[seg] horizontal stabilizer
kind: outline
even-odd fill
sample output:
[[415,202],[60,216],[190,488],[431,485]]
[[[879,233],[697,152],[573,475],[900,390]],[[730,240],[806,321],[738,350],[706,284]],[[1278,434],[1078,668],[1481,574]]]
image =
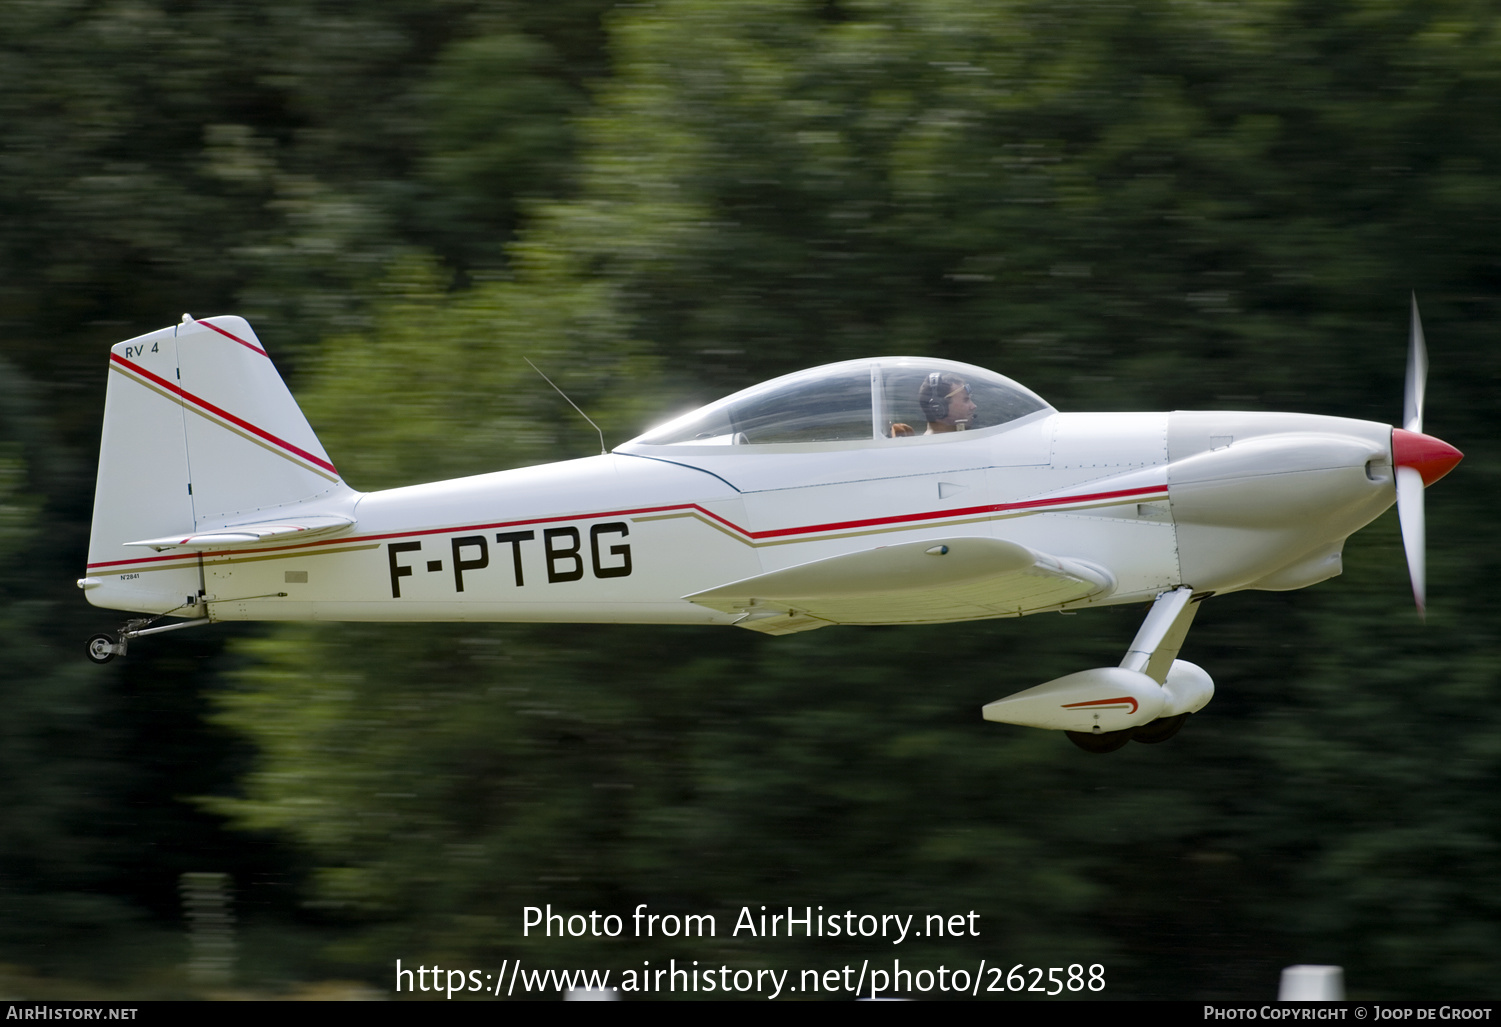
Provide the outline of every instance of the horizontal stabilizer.
[[176,548],[203,549],[214,549],[308,540],[330,536],[351,529],[355,522],[352,518],[339,515],[308,515],[292,519],[234,525],[194,533],[122,543],[128,546],[146,547],[159,551]]
[[1113,590],[1115,580],[1103,569],[1078,561],[1053,557],[1005,540],[982,537],[963,537],[898,544],[828,558],[771,572],[687,596],[686,600],[726,613],[744,614],[739,626],[776,633],[819,627],[824,623],[863,624],[923,623],[1022,615]]

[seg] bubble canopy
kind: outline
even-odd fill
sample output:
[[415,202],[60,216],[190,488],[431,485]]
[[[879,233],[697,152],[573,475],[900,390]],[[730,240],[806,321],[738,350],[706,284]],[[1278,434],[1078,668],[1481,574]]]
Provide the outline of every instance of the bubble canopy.
[[975,407],[965,426],[970,432],[997,429],[1042,411],[1053,412],[1053,408],[1030,390],[1003,376],[975,366],[947,360],[909,357],[886,357],[847,361],[802,371],[751,387],[656,427],[628,443],[629,447],[751,446],[843,443],[900,444],[905,436],[925,434],[930,414],[947,407],[948,396],[966,393]]

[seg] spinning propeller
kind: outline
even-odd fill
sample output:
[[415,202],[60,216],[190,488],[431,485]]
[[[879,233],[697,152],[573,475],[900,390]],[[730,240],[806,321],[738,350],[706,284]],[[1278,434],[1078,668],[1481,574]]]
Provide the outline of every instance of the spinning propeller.
[[1443,477],[1462,459],[1462,453],[1441,440],[1422,433],[1424,397],[1428,365],[1426,348],[1415,295],[1412,300],[1410,341],[1404,397],[1403,426],[1392,431],[1392,455],[1395,471],[1398,513],[1414,596],[1421,618],[1425,614],[1426,590],[1424,488]]

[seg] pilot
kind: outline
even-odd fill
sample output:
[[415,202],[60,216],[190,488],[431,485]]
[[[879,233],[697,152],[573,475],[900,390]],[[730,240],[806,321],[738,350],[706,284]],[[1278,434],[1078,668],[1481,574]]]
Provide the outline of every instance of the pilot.
[[967,430],[978,408],[972,399],[969,385],[962,377],[954,373],[934,371],[926,377],[919,389],[918,400],[927,421],[927,435],[932,435]]

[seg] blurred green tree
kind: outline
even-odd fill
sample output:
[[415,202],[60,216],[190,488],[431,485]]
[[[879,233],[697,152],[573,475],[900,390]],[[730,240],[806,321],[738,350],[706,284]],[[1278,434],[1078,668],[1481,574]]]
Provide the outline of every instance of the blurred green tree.
[[[337,955],[375,975],[393,959],[622,961],[673,955],[801,965],[846,949],[824,946],[635,947],[519,938],[520,906],[732,912],[742,904],[982,912],[982,943],[924,946],[921,958],[1108,962],[1112,995],[1258,998],[1286,962],[1342,962],[1357,996],[1493,997],[1496,741],[1496,548],[1475,526],[1490,523],[1498,295],[1498,13],[1465,0],[1118,4],[944,0],[673,0],[652,6],[389,1],[342,12],[315,4],[8,5],[0,112],[14,127],[0,161],[0,322],[22,367],[58,383],[50,430],[82,448],[99,394],[79,387],[100,338],[158,326],[164,309],[237,306],[288,354],[310,417],[358,487],[373,488],[590,453],[596,439],[519,360],[530,355],[619,441],[658,415],[799,366],[877,351],[939,354],[997,367],[1069,409],[1268,408],[1395,418],[1409,288],[1422,298],[1434,355],[1428,426],[1470,454],[1431,497],[1431,622],[1412,621],[1390,518],[1351,541],[1345,578],[1300,595],[1241,594],[1208,604],[1185,653],[1215,674],[1221,695],[1174,743],[1088,760],[1052,736],[994,729],[974,716],[983,701],[1071,670],[1117,660],[1141,611],[900,630],[833,629],[785,639],[658,629],[505,626],[284,628],[236,647],[247,662],[219,717],[261,747],[243,798],[213,803],[245,825],[288,832],[320,866],[318,901],[362,922]],[[29,779],[55,824],[76,823],[75,765],[40,755]],[[17,695],[66,695],[71,673],[45,660],[21,675]],[[62,707],[25,699],[16,750],[29,753]],[[85,496],[75,481],[52,505],[77,537]],[[11,531],[35,531],[35,506],[12,501]],[[35,609],[21,574],[6,619]]]
[[[1122,995],[1264,996],[1279,965],[1300,960],[1344,962],[1357,995],[1491,994],[1490,909],[1473,895],[1494,868],[1495,827],[1483,815],[1498,726],[1488,714],[1454,715],[1494,683],[1491,556],[1434,562],[1435,609],[1421,636],[1403,606],[1400,560],[1389,523],[1352,543],[1349,579],[1297,597],[1247,595],[1211,604],[1188,647],[1220,679],[1221,699],[1173,745],[1093,762],[1051,739],[987,729],[972,714],[982,701],[1075,668],[1118,660],[1138,611],[934,629],[830,630],[790,639],[704,639],[649,629],[299,629],[267,643],[224,717],[268,747],[241,812],[253,824],[286,826],[325,856],[328,895],[446,959],[520,954],[610,959],[611,946],[520,940],[520,905],[614,908],[640,900],[698,911],[755,902],[983,909],[987,951],[1109,960]],[[1434,497],[1435,550],[1465,516],[1482,519],[1494,353],[1481,335],[1495,308],[1495,246],[1475,226],[1496,223],[1496,79],[1485,70],[1496,17],[1483,9],[1399,4],[1096,5],[897,0],[824,4],[682,0],[613,17],[614,72],[586,123],[577,197],[542,208],[513,256],[518,297],[589,285],[591,318],[660,355],[654,395],[706,398],[797,366],[877,351],[940,353],[995,366],[1032,384],[1066,409],[1185,406],[1306,409],[1385,419],[1396,415],[1407,288],[1429,297],[1430,336],[1464,361],[1437,359],[1429,423],[1475,452]],[[460,467],[464,416],[427,406],[373,436]],[[367,417],[363,372],[315,386],[332,420]],[[437,339],[436,367],[464,366],[462,345]],[[455,389],[481,426],[492,416],[467,383]],[[380,959],[394,938],[377,930],[361,954]],[[744,958],[791,959],[790,949],[760,949]],[[297,714],[314,689],[318,718]]]

